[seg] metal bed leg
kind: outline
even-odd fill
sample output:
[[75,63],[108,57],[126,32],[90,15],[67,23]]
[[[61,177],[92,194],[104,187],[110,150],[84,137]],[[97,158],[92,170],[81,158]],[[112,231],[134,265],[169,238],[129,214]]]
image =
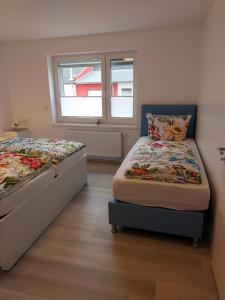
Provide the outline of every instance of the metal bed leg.
[[117,233],[118,229],[117,231],[117,227],[116,224],[111,224],[111,232],[113,233]]
[[193,247],[197,248],[198,246],[199,248],[199,239],[195,238],[193,240]]

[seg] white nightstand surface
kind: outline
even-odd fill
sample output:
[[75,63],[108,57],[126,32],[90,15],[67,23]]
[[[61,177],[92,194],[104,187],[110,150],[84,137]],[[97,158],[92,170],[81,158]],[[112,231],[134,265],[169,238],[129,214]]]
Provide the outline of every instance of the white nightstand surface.
[[29,129],[25,128],[18,128],[15,130],[16,129],[11,129],[4,131],[4,136],[7,138],[23,138],[30,137],[30,134]]

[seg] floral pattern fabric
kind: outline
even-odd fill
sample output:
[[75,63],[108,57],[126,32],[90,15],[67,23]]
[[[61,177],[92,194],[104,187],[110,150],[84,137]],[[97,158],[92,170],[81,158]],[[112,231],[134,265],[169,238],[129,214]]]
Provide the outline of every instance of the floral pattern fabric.
[[170,115],[154,115],[148,112],[146,116],[148,120],[148,134],[151,140],[162,140],[175,141],[184,140],[186,137],[187,131],[191,117],[191,115],[172,116]]
[[30,179],[41,172],[45,168],[49,166],[50,162],[44,158],[34,157],[30,157],[26,155],[17,153],[13,153],[1,152],[0,155],[0,196],[9,192],[13,186],[21,184]]
[[159,181],[175,183],[188,183],[201,184],[202,182],[200,168],[194,154],[194,152],[190,144],[186,142],[178,141],[152,141],[146,140],[139,143],[130,160],[130,167],[126,170],[124,174],[126,178],[133,178]]
[[83,143],[56,139],[46,139],[19,138],[15,139],[11,139],[0,141],[0,197],[4,196],[14,190],[12,187],[16,188],[23,184],[41,172],[45,168],[49,167],[51,164],[55,164],[86,146],[82,144]]
[[11,139],[0,142],[0,151],[21,153],[36,157],[41,157],[45,156],[53,162],[51,163],[57,163],[62,160],[66,157],[72,154],[85,147],[85,145],[81,143],[73,141],[68,141],[60,139],[56,139],[44,138],[40,139],[24,138],[17,138],[15,139]]

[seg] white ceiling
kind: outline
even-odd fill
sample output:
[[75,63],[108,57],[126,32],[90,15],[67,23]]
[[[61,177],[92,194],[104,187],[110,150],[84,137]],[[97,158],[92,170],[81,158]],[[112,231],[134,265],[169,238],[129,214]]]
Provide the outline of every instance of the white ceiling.
[[114,32],[143,29],[161,27],[180,26],[200,24],[204,19],[211,4],[212,0],[0,0],[0,42],[9,42],[36,39],[60,37],[72,36],[88,34]]

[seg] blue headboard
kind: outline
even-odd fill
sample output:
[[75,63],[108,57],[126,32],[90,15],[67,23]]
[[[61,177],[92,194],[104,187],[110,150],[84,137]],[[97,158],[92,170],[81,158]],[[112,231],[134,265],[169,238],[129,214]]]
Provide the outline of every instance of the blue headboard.
[[141,136],[147,136],[148,134],[148,124],[147,120],[146,113],[160,114],[171,115],[178,115],[191,114],[192,116],[188,130],[187,135],[188,138],[195,138],[196,115],[197,113],[197,105],[151,105],[145,104],[147,105],[142,105],[141,126]]

